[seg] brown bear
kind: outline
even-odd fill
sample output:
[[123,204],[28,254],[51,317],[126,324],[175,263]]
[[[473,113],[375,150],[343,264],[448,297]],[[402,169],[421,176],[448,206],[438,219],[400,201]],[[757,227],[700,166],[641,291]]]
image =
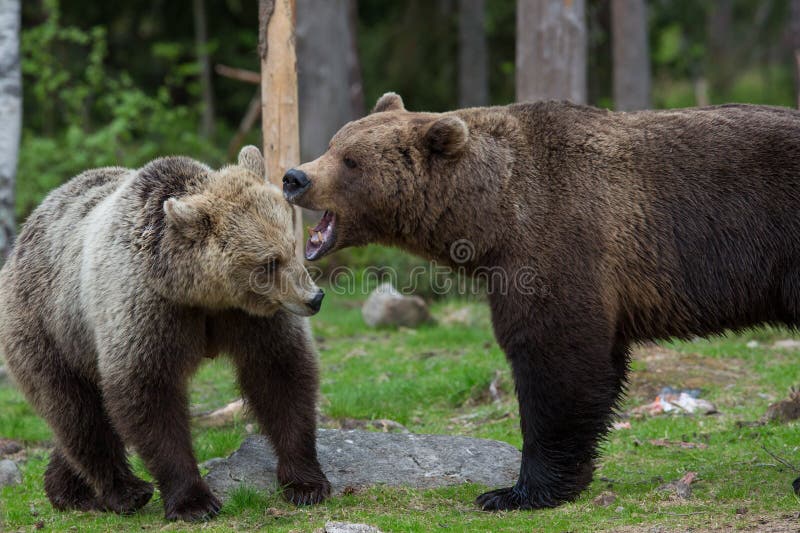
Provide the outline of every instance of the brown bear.
[[343,126],[322,156],[285,173],[284,196],[299,206],[325,211],[306,246],[307,259],[316,259],[341,248],[374,242],[391,245],[474,272],[490,269],[488,295],[495,334],[513,369],[524,441],[521,469],[517,485],[482,494],[476,502],[486,510],[546,508],[575,498],[591,481],[598,444],[606,432],[627,376],[630,344],[641,341],[711,335],[764,323],[800,324],[800,112],[776,107],[733,105],[678,110],[617,113],[561,102],[540,102],[439,113],[406,112],[400,97],[390,92],[381,97],[371,115]]
[[187,398],[187,381],[205,356],[228,353],[235,363],[242,392],[278,454],[278,477],[287,499],[298,504],[316,503],[329,494],[330,486],[317,461],[315,438],[318,368],[306,318],[318,310],[323,296],[294,253],[291,210],[278,189],[264,180],[264,161],[256,147],[245,147],[236,164],[216,171],[187,157],[169,157],[156,160],[137,170],[106,168],[87,171],[52,192],[29,217],[0,276],[0,347],[20,388],[54,432],[55,444],[45,475],[45,490],[54,508],[131,512],[148,503],[154,487],[133,475],[126,457],[126,443],[138,452],[159,485],[167,519],[199,520],[216,515],[221,505],[200,476],[192,448]]

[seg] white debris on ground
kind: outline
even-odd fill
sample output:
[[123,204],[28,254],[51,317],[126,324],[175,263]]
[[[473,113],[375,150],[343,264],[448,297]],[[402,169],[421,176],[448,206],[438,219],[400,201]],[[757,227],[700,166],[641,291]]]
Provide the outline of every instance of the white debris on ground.
[[381,530],[375,527],[366,524],[356,523],[334,522],[327,522],[322,533],[381,533]]
[[696,389],[679,391],[666,386],[652,403],[632,409],[632,414],[643,414],[652,416],[664,413],[707,414],[713,414],[718,412],[714,404],[704,399],[700,398],[700,391]]

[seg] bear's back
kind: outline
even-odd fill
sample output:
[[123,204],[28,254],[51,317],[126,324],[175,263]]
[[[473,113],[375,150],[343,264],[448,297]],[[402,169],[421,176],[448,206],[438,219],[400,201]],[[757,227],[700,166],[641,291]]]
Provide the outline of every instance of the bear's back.
[[4,329],[13,328],[32,321],[38,323],[42,331],[73,347],[86,349],[92,338],[82,325],[80,309],[80,289],[78,280],[83,242],[82,223],[95,207],[118,188],[130,171],[119,167],[108,167],[85,171],[51,192],[27,219],[0,274],[0,335],[6,336]]

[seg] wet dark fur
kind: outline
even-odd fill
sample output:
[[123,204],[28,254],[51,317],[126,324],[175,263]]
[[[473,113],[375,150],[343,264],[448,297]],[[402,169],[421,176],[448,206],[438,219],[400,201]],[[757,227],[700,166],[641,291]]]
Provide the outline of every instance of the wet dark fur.
[[[45,476],[45,491],[56,509],[104,510],[130,514],[148,503],[154,486],[137,478],[129,467],[124,444],[133,445],[158,483],[167,519],[205,519],[219,512],[220,504],[201,478],[192,449],[186,383],[205,355],[229,354],[235,363],[242,392],[279,456],[279,478],[287,498],[298,504],[319,502],[331,489],[316,459],[315,432],[318,367],[306,320],[282,310],[264,318],[233,309],[206,309],[174,302],[152,289],[168,271],[172,282],[190,275],[192,259],[177,263],[176,249],[164,250],[178,241],[165,233],[163,201],[200,190],[210,169],[188,158],[167,158],[153,162],[140,171],[112,168],[87,171],[51,193],[24,225],[13,252],[0,274],[0,345],[12,373],[27,398],[53,429],[56,443]],[[122,197],[115,211],[104,216],[100,250],[86,251],[92,240],[84,235],[99,229],[86,222],[104,200],[121,190]],[[97,254],[95,275],[85,276],[86,255]],[[203,248],[199,243],[192,243],[179,253],[192,254]],[[291,231],[279,226],[276,235]]]
[[[599,441],[604,437],[626,380],[629,346],[635,342],[678,337],[706,336],[766,323],[797,327],[800,320],[800,113],[789,109],[734,104],[697,109],[616,113],[558,102],[518,104],[505,107],[468,109],[442,114],[406,112],[397,95],[382,97],[373,114],[342,128],[323,157],[301,166],[313,185],[297,202],[306,207],[332,210],[341,221],[336,248],[377,241],[452,264],[451,245],[462,238],[471,241],[474,251],[467,268],[501,267],[509,280],[523,268],[537,275],[533,290],[493,285],[489,298],[496,337],[513,367],[524,439],[522,464],[517,485],[483,494],[477,502],[487,510],[550,507],[575,498],[590,482]],[[443,154],[440,147],[459,146],[461,127],[443,128],[442,118],[459,118],[470,131],[462,150]],[[357,172],[340,164],[344,155],[358,163]]]

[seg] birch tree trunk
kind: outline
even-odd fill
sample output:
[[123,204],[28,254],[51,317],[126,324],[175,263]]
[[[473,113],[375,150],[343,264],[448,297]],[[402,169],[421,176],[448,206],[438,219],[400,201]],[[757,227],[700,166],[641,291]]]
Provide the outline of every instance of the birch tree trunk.
[[0,0],[0,115],[2,122],[0,129],[0,266],[4,262],[11,250],[16,232],[14,192],[21,130],[22,108],[22,94],[19,47],[20,41],[20,0]]
[[[325,151],[331,138],[342,125],[356,117],[354,110],[355,101],[352,92],[361,89],[353,87],[355,47],[353,21],[351,15],[351,0],[297,0],[297,22],[296,26],[299,100],[300,114],[300,149],[302,161],[314,159]],[[360,87],[360,79],[356,82]]]
[[459,0],[459,107],[472,107],[489,105],[488,59],[486,34],[484,24],[485,20],[485,0]]
[[650,108],[650,91],[651,85],[648,40],[648,21],[645,0],[612,0],[611,10],[613,60],[613,92],[615,108],[624,111]]
[[201,131],[202,135],[206,138],[212,138],[214,130],[214,118],[215,112],[213,87],[212,82],[211,66],[208,51],[207,21],[205,4],[205,0],[193,0],[194,23],[195,29],[195,46],[197,59],[200,64],[200,76],[203,104],[202,124]]
[[587,87],[586,71],[587,41],[584,0],[517,0],[516,73],[516,97],[518,101],[531,101],[547,99],[566,99],[576,103],[586,103]]

